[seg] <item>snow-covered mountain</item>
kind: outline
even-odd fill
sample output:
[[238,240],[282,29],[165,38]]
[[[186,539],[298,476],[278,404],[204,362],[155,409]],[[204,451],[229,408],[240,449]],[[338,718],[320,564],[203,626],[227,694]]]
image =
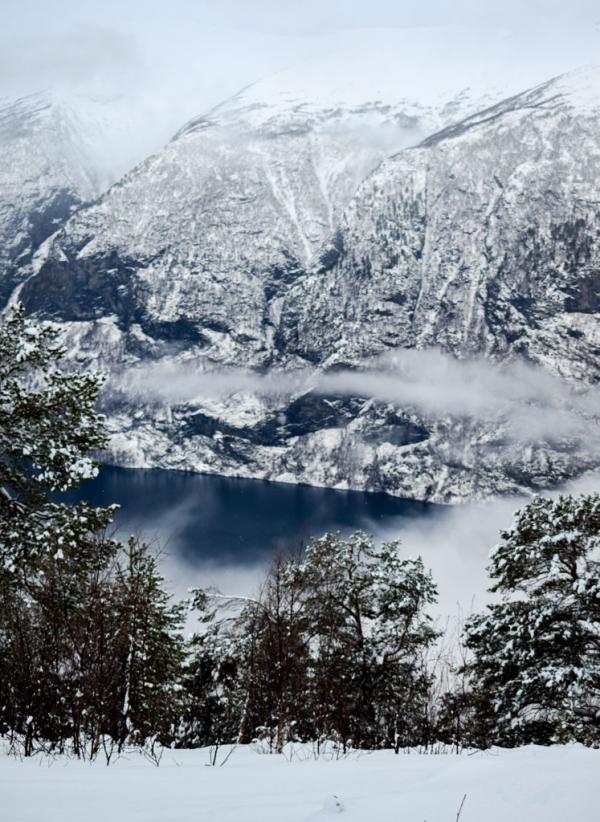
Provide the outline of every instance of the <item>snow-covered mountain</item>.
[[[368,358],[391,349],[438,347],[460,358],[482,355],[497,363],[523,359],[575,384],[597,384],[600,372],[600,69],[584,69],[553,80],[483,111],[384,162],[364,184],[347,210],[323,264],[304,275],[286,295],[278,332],[282,350],[325,368],[355,367]],[[554,410],[554,430],[532,435],[527,445],[506,435],[506,417],[475,426],[443,415],[420,415],[419,423],[431,434],[426,440],[393,453],[381,449],[383,485],[423,488],[423,494],[477,495],[487,486],[501,492],[553,483],[599,464],[596,405],[594,426],[576,435],[560,433],[560,411]],[[417,466],[418,479],[409,473]]]
[[[324,364],[356,362],[390,348],[438,346],[457,355],[482,354],[498,359],[518,354],[560,375],[595,382],[600,379],[600,326],[600,67],[578,70],[506,100],[424,140],[420,145],[386,160],[365,182],[345,214],[324,264],[312,270],[286,296],[280,328],[285,350]],[[333,299],[337,309],[335,317],[330,310]]]
[[17,284],[29,273],[29,264],[33,255],[42,242],[59,228],[82,203],[91,199],[97,191],[92,161],[83,145],[74,119],[62,108],[50,94],[40,94],[14,100],[0,99],[0,306],[4,303]]
[[144,402],[119,395],[110,409],[115,459],[121,462],[373,490],[444,501],[559,482],[599,463],[597,451],[564,435],[526,442],[507,436],[505,416],[486,420],[437,412],[360,392],[310,392],[306,383],[256,393],[249,384],[216,397],[190,391],[174,398],[165,385],[175,377],[193,385],[197,373],[225,366],[288,374],[297,369],[361,368],[366,358],[390,349],[440,346],[458,357],[478,353],[498,361],[523,356],[556,374],[590,383],[598,379],[598,191],[600,147],[600,78],[596,69],[572,74],[498,103],[503,91],[449,84],[441,98],[434,81],[410,94],[412,78],[394,75],[381,52],[381,94],[366,97],[374,78],[326,82],[318,93],[302,91],[327,75],[327,67],[318,64],[312,73],[287,72],[252,87],[183,128],[165,148],[135,169],[91,206],[77,213],[42,252],[21,294],[30,308],[66,322],[73,355],[120,372],[126,366],[148,370]]
[[22,97],[0,99],[0,310],[16,287],[31,274],[31,260],[44,241],[58,230],[82,205],[93,201],[144,155],[143,140],[132,146],[132,135],[140,130],[139,112],[129,112],[127,99],[95,97],[49,90]]
[[293,85],[297,72],[285,72],[276,80],[257,84],[184,127],[167,146],[125,177],[94,205],[78,214],[54,241],[42,271],[28,293],[32,307],[69,320],[93,320],[115,314],[136,348],[145,341],[149,347],[174,338],[206,348],[210,341],[212,359],[219,362],[265,364],[272,358],[278,306],[290,283],[304,270],[333,231],[361,181],[391,152],[412,144],[478,106],[464,90],[431,106],[398,96],[390,100],[368,99],[351,85],[349,103],[339,96],[336,85],[309,104],[303,103]]
[[[189,122],[167,146],[132,171],[95,204],[77,215],[53,242],[41,274],[27,293],[32,307],[64,319],[79,321],[118,316],[123,345],[136,356],[140,346],[151,351],[174,340],[207,352],[212,362],[267,366],[273,358],[280,303],[291,282],[314,261],[324,242],[333,234],[358,185],[386,157],[502,98],[521,81],[492,65],[473,73],[474,58],[460,59],[461,41],[454,30],[421,30],[393,33],[373,32],[345,38],[340,46],[252,85],[208,113]],[[431,53],[450,66],[443,76],[429,58]]]

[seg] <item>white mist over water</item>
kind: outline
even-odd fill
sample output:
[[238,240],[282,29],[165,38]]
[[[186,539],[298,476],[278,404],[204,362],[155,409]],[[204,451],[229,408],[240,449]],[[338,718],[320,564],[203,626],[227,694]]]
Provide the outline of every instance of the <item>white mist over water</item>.
[[[384,524],[367,520],[362,524],[363,530],[374,534],[378,541],[400,540],[402,554],[407,557],[421,556],[432,573],[439,590],[439,600],[432,612],[443,619],[482,608],[489,598],[487,591],[489,584],[486,572],[490,550],[498,542],[500,530],[510,526],[515,511],[526,502],[525,498],[512,498],[470,506],[454,507],[411,522],[404,518],[391,519]],[[267,559],[249,564],[220,562],[214,559],[191,564],[167,548],[168,555],[163,556],[162,567],[168,587],[176,598],[184,598],[191,587],[215,587],[224,593],[255,597],[259,590],[268,564]]]
[[[528,497],[508,497],[470,505],[438,507],[429,516],[417,518],[392,517],[383,523],[365,518],[362,529],[375,535],[377,541],[401,540],[401,553],[407,557],[421,556],[426,567],[430,568],[439,592],[439,600],[430,613],[443,624],[447,620],[461,619],[473,612],[482,610],[492,597],[488,590],[490,582],[487,572],[490,551],[499,542],[501,531],[510,529],[516,512],[527,503]],[[168,588],[176,599],[186,598],[190,588],[215,587],[223,593],[246,596],[257,596],[268,565],[268,559],[246,563],[221,562],[216,558],[191,564],[178,554],[175,540],[170,547],[167,540],[166,553],[162,556],[161,565]],[[590,493],[600,491],[600,473],[591,473],[546,496],[555,496],[561,493]],[[168,533],[168,521],[163,535]],[[191,620],[190,629],[195,627]]]

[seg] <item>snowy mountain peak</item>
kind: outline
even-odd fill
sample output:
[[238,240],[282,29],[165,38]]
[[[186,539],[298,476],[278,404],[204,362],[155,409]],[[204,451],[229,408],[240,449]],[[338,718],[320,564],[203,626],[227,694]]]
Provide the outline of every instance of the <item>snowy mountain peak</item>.
[[559,95],[571,106],[582,112],[598,112],[600,108],[600,64],[585,66],[559,76],[545,85],[547,93]]
[[86,151],[85,140],[73,111],[52,90],[15,99],[0,99],[0,144],[3,154],[3,162],[0,168],[4,181],[22,171],[24,178],[34,183],[40,175],[63,176],[84,199],[89,199],[97,190],[91,158]]
[[337,42],[280,72],[253,83],[211,111],[206,119],[220,121],[242,121],[255,128],[300,118],[318,118],[326,113],[338,117],[371,109],[385,113],[391,119],[398,116],[441,119],[447,124],[535,85],[576,65],[555,49],[553,54],[529,56],[537,45],[528,42],[523,34],[503,30],[454,27],[423,28],[392,30],[365,30],[343,33]]

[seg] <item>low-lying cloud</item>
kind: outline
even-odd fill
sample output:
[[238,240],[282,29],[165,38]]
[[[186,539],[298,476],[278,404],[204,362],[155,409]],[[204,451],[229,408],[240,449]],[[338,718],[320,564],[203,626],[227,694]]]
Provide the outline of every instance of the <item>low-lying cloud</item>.
[[[437,350],[392,352],[365,364],[361,369],[326,373],[317,370],[277,371],[261,374],[246,370],[202,370],[202,362],[163,362],[131,369],[117,378],[118,389],[143,402],[172,405],[188,404],[212,413],[246,404],[252,396],[271,413],[280,409],[283,416],[290,400],[309,391],[331,397],[359,397],[392,404],[399,409],[413,411],[428,420],[455,418],[474,420],[502,432],[502,437],[517,443],[562,441],[569,452],[600,456],[600,388],[570,383],[524,361],[498,364],[479,358],[460,360]],[[500,530],[510,527],[514,512],[525,504],[528,498],[517,496],[433,510],[430,516],[411,520],[404,517],[390,518],[383,523],[365,518],[361,526],[379,539],[400,539],[406,555],[421,555],[439,586],[440,598],[434,613],[443,619],[482,608],[489,599],[487,569],[489,550],[498,542]],[[183,594],[185,586],[215,586],[224,591],[248,596],[256,593],[267,564],[263,558],[242,565],[229,557],[196,559],[191,564],[178,553],[175,537],[165,572],[175,592]],[[591,473],[563,487],[567,491],[588,492],[599,488],[600,475]],[[179,530],[186,515],[185,506],[176,513]]]
[[[334,396],[356,396],[392,403],[401,409],[413,409],[427,417],[466,417],[501,427],[516,442],[545,439],[574,438],[573,452],[585,449],[586,455],[600,454],[599,387],[570,384],[525,361],[497,365],[482,359],[459,360],[436,350],[395,352],[372,361],[361,370],[325,373],[314,370],[260,374],[243,370],[200,371],[200,364],[162,363],[130,370],[120,377],[119,388],[148,402],[203,404],[218,413],[219,403],[233,407],[252,396],[260,398],[271,408],[284,407],[290,399],[308,391]],[[516,496],[457,506],[439,507],[423,518],[390,517],[383,522],[366,518],[359,526],[382,540],[400,539],[405,555],[421,555],[432,571],[441,596],[434,612],[441,618],[467,614],[489,602],[487,568],[490,549],[498,542],[500,531],[511,526],[514,512],[528,502],[526,497]],[[232,594],[255,595],[267,566],[266,554],[244,563],[230,557],[183,558],[176,541],[193,509],[183,501],[171,523],[155,524],[161,541],[166,541],[170,555],[164,566],[171,588],[179,595],[184,595],[186,588],[214,586]],[[591,492],[600,488],[600,474],[589,473],[553,492]]]
[[[493,598],[489,592],[490,582],[487,572],[490,551],[499,541],[501,531],[511,528],[515,512],[527,503],[527,497],[514,496],[485,502],[436,509],[430,516],[412,519],[392,517],[383,524],[365,518],[359,527],[375,536],[377,541],[400,540],[402,556],[410,557],[420,556],[431,571],[438,588],[439,598],[431,613],[441,620],[462,618],[482,609]],[[227,594],[242,596],[257,596],[269,563],[269,555],[243,563],[229,559],[207,558],[186,559],[178,548],[169,524],[165,520],[154,534],[167,547],[161,559],[161,566],[168,588],[175,598],[184,599],[192,587],[213,587]],[[565,486],[561,492],[588,493],[600,489],[600,474],[591,473]],[[182,527],[181,515],[187,517],[181,508],[177,514],[177,530]],[[195,624],[191,619],[188,628],[193,629]],[[193,517],[191,508],[186,515]]]
[[414,410],[425,417],[462,418],[502,425],[503,434],[514,442],[585,438],[590,450],[600,449],[600,389],[596,386],[574,385],[552,375],[540,367],[521,361],[498,364],[479,358],[460,360],[436,350],[401,350],[373,360],[361,369],[330,372],[311,370],[283,371],[276,370],[263,374],[241,370],[200,370],[200,363],[158,363],[131,369],[120,376],[113,385],[122,391],[150,403],[182,404],[186,403],[202,405],[208,400],[231,400],[238,396],[253,394],[283,408],[290,399],[310,391],[323,395],[362,397]]

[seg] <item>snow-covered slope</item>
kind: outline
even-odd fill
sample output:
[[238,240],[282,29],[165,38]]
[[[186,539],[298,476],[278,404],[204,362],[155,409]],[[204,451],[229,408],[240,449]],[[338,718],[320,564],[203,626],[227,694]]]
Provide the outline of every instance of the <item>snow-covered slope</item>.
[[154,131],[149,142],[144,135],[145,110],[125,96],[95,95],[54,90],[16,98],[0,98],[0,309],[17,285],[30,275],[32,257],[46,239],[60,228],[77,209],[95,199],[152,149],[156,148]]
[[[203,820],[222,822],[305,822],[338,818],[358,822],[396,822],[400,820],[442,822],[456,819],[464,796],[460,822],[596,822],[600,797],[597,776],[600,752],[578,746],[530,747],[520,749],[440,755],[394,754],[391,750],[347,755],[336,760],[324,753],[316,761],[312,747],[296,745],[286,749],[285,755],[262,755],[244,746],[238,747],[222,767],[208,767],[213,749],[164,751],[159,769],[135,752],[112,762],[108,769],[100,760],[94,763],[71,761],[57,755],[46,762],[37,757],[23,760],[0,755],[0,782],[5,818],[11,822],[106,822],[197,822]],[[229,749],[224,746],[218,753],[218,764],[224,761]]]
[[[256,371],[362,367],[366,358],[389,350],[440,346],[455,356],[481,355],[500,362],[523,356],[561,377],[592,383],[598,380],[598,186],[600,178],[600,72],[590,69],[568,75],[474,113],[472,92],[459,94],[438,106],[410,101],[410,79],[400,77],[394,100],[364,99],[362,84],[333,82],[309,104],[302,102],[302,82],[289,72],[248,89],[207,116],[189,123],[165,149],[134,170],[95,204],[74,216],[37,261],[38,273],[22,290],[30,308],[67,322],[72,354],[86,362],[101,362],[115,373],[127,365],[141,368],[142,395],[118,395],[110,408],[114,458],[121,462],[370,490],[444,501],[545,487],[600,464],[593,408],[583,424],[514,434],[506,407],[484,418],[470,412],[446,412],[365,389],[309,391],[313,374],[296,384],[257,393],[248,382],[216,397],[209,383],[194,391],[196,374],[220,366],[250,367]],[[353,191],[384,154],[412,143],[436,128],[417,148],[406,147],[371,173],[353,198]],[[387,94],[396,87],[382,58]],[[181,381],[192,386],[186,395],[168,388]],[[536,400],[526,393],[520,402],[530,406]]]
[[[497,363],[523,359],[576,384],[596,384],[600,377],[600,69],[579,70],[507,100],[425,140],[418,148],[406,150],[387,161],[364,183],[345,215],[326,263],[303,276],[285,298],[279,329],[282,350],[327,368],[361,364],[368,357],[393,349],[438,347],[458,357],[483,356]],[[563,429],[559,407],[553,408],[553,427],[515,430],[515,408],[477,426],[459,414],[443,415],[452,402],[451,385],[441,382],[437,413],[421,408],[419,423],[430,436],[409,448],[371,454],[386,485],[425,488],[425,493],[466,495],[548,485],[599,464],[597,404],[590,427]],[[542,416],[549,411],[544,399],[524,393],[522,402]],[[484,393],[487,387],[474,379],[473,393]]]
[[[364,183],[342,221],[331,263],[311,272],[287,295],[282,322],[286,346],[311,360],[353,362],[391,347],[424,347],[437,345],[458,355],[483,353],[499,359],[519,353],[559,374],[595,382],[600,378],[599,344],[600,276],[600,67],[576,71],[509,99],[426,139],[420,146],[389,159]],[[332,299],[338,311],[332,317]]]
[[36,250],[44,240],[58,229],[82,202],[90,200],[97,190],[93,164],[80,137],[75,119],[51,94],[41,94],[15,100],[0,99],[0,306],[4,304],[13,289],[29,272],[29,263]]

